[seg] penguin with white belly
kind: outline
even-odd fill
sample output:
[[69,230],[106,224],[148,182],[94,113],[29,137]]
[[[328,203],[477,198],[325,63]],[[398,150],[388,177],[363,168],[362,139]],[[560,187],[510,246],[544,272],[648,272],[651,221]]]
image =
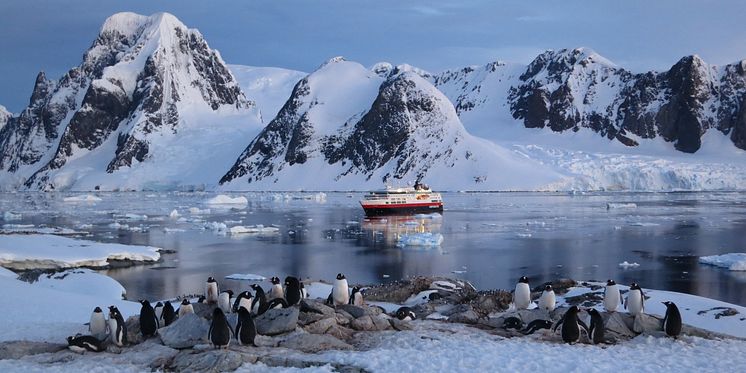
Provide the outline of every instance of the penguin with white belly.
[[355,286],[352,288],[352,292],[349,301],[350,304],[358,306],[362,306],[364,305],[364,301],[360,286]]
[[330,295],[333,306],[348,304],[349,300],[349,290],[348,283],[346,278],[343,274],[339,273],[334,281],[332,291]]
[[636,283],[632,283],[628,292],[625,304],[625,308],[628,309],[629,313],[634,316],[638,316],[644,312],[644,294],[640,286]]
[[232,311],[235,313],[242,307],[246,308],[247,311],[251,312],[253,298],[252,294],[248,291],[243,291],[237,295],[232,307]]
[[114,306],[110,306],[109,309],[109,321],[108,319],[111,340],[116,346],[122,347],[128,344],[127,333],[127,328],[123,317],[120,311]]
[[192,305],[189,301],[188,299],[183,299],[180,306],[178,310],[178,317],[181,318],[187,314],[192,313],[194,313],[194,309]]
[[217,281],[212,277],[208,277],[207,283],[206,281],[205,286],[205,295],[204,293],[206,303],[213,304],[217,303],[219,294],[219,290]]
[[531,291],[529,285],[527,276],[522,276],[516,285],[513,297],[513,301],[515,308],[519,310],[528,308],[531,302]]
[[88,335],[78,335],[76,336],[71,336],[67,337],[68,347],[71,351],[82,353],[87,351],[94,352],[101,352],[105,350],[103,342],[95,337]]
[[555,332],[560,325],[561,327],[561,335],[564,342],[571,344],[575,343],[579,340],[581,327],[587,332],[588,328],[578,317],[579,308],[577,306],[573,306],[568,309],[564,315],[553,328]]
[[233,295],[233,291],[231,290],[226,290],[222,292],[221,292],[218,298],[218,306],[225,314],[229,314],[231,311],[231,304],[230,300]]
[[604,297],[603,301],[604,309],[608,312],[615,312],[619,306],[623,304],[623,300],[620,289],[614,280],[608,280],[606,285],[604,289]]
[[267,295],[268,302],[269,301],[270,301],[277,298],[285,298],[285,294],[281,283],[279,278],[277,277],[272,277],[270,281],[272,285]]
[[156,317],[159,321],[160,322],[164,305],[163,304],[162,302],[157,302],[157,303],[154,308],[154,310]]
[[541,295],[539,299],[538,304],[539,309],[548,311],[550,312],[554,310],[556,303],[556,298],[555,293],[551,285],[547,284]]
[[105,317],[100,307],[95,307],[92,313],[90,318],[89,329],[91,335],[99,337],[100,336],[105,336],[106,332],[107,324]]

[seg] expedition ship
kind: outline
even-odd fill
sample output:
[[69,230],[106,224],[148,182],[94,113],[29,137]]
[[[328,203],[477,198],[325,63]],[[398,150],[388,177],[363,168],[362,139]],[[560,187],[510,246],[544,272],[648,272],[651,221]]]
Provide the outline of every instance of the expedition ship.
[[427,185],[418,183],[414,187],[392,188],[390,187],[383,191],[372,191],[367,194],[360,203],[367,216],[392,215],[404,215],[408,214],[442,212],[443,210],[443,202],[440,193],[434,193]]

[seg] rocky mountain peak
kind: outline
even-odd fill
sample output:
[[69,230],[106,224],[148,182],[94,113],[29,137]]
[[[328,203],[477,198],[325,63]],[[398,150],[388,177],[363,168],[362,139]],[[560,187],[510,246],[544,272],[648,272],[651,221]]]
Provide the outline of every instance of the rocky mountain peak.
[[12,116],[12,112],[11,114],[3,105],[0,105],[0,129],[1,129],[5,126],[8,121]]

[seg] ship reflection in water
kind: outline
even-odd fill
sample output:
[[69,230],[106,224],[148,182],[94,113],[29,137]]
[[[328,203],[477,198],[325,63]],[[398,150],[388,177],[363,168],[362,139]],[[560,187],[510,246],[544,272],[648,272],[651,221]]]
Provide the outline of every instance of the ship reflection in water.
[[362,231],[368,236],[372,238],[372,247],[383,248],[387,249],[394,248],[399,248],[405,250],[428,250],[441,251],[441,245],[443,241],[443,235],[440,233],[443,216],[437,213],[432,214],[404,215],[394,215],[378,218],[367,218],[362,221]]

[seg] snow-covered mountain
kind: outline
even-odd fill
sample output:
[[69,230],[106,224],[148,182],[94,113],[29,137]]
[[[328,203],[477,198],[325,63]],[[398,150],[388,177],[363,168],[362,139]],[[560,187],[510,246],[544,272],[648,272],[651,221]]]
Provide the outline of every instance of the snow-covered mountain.
[[267,122],[273,119],[278,113],[292,92],[293,88],[307,73],[294,70],[272,67],[260,67],[237,65],[228,65],[229,68],[246,96],[251,98],[261,110],[261,115]]
[[4,106],[0,105],[0,130],[4,127],[12,116],[12,112],[11,114]]
[[43,190],[140,188],[175,185],[202,185],[214,182],[227,167],[220,165],[229,163],[262,126],[255,104],[246,98],[219,54],[211,49],[198,31],[188,28],[172,15],[164,13],[147,16],[120,12],[107,19],[80,66],[74,67],[58,81],[49,80],[42,72],[38,75],[29,106],[0,130],[0,169],[5,187],[20,187]]
[[[453,189],[488,190],[539,189],[550,183],[562,181],[563,176],[533,161],[469,135],[463,127],[451,102],[429,82],[408,68],[397,68],[383,73],[379,65],[370,70],[357,63],[335,57],[300,81],[277,116],[246,149],[232,168],[220,181],[224,188],[233,190],[242,189],[262,190],[271,189],[360,189],[392,183],[412,182],[423,179],[437,180],[440,188]],[[506,173],[516,177],[505,178]]]

